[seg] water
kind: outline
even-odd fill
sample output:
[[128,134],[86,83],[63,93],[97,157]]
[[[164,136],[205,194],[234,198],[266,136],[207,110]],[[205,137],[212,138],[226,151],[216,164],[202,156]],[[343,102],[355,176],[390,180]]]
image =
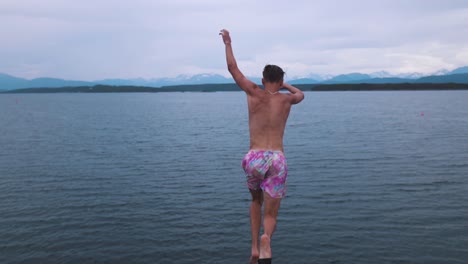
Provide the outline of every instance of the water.
[[[250,196],[246,188],[240,163],[249,146],[245,95],[240,92],[218,93],[100,94],[0,94],[0,263],[247,263],[250,252],[248,208]],[[468,253],[468,91],[399,91],[395,92],[307,92],[305,101],[292,109],[285,136],[285,150],[289,167],[288,192],[280,210],[277,229],[272,244],[275,263],[467,263]]]

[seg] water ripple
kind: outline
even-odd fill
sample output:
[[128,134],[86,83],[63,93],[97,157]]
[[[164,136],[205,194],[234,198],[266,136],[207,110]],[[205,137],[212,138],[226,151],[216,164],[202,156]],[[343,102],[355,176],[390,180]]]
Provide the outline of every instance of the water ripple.
[[[0,95],[0,147],[0,263],[246,263],[250,253],[249,198],[240,162],[248,147],[246,100],[242,93],[180,93],[176,94],[106,94]],[[309,93],[305,102],[293,107],[285,137],[285,150],[288,160],[289,172],[287,197],[283,200],[273,241],[275,263],[465,263],[468,258],[468,199],[466,195],[468,188],[468,124],[466,120],[468,95],[465,91],[435,92],[378,92]],[[21,105],[8,103],[11,96],[20,97]],[[418,113],[430,107],[423,119]]]

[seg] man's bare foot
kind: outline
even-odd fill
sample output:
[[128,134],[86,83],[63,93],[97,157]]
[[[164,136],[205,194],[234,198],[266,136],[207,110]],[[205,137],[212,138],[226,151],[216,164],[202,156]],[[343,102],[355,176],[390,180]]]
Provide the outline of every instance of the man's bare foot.
[[252,250],[250,260],[250,264],[258,264],[259,254],[258,249],[256,248],[252,248]]
[[267,259],[272,257],[270,243],[270,238],[267,234],[263,234],[261,237],[260,242],[260,259]]

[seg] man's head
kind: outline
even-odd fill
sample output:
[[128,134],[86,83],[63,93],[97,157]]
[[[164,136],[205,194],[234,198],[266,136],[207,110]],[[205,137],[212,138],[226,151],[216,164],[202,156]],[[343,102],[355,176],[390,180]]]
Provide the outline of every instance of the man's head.
[[263,82],[274,83],[279,83],[281,86],[283,82],[284,73],[285,73],[279,66],[273,65],[267,65],[264,67],[263,74]]

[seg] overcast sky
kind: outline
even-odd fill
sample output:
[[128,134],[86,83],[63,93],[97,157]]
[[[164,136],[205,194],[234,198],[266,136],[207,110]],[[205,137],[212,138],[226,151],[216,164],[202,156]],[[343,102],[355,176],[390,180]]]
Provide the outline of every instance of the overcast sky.
[[282,66],[289,77],[306,76],[312,73],[321,74],[338,74],[355,72],[370,73],[383,70],[394,74],[410,72],[430,73],[443,69],[451,70],[457,67],[468,65],[468,0],[293,0],[289,1],[267,0],[103,0],[0,0],[0,72],[26,78],[33,78],[42,76],[82,80],[95,80],[107,78],[145,78],[174,77],[181,74],[216,73],[228,76],[225,64],[224,46],[218,33],[220,29],[227,28],[231,33],[234,51],[240,68],[247,76],[259,76],[264,65],[270,63]]

